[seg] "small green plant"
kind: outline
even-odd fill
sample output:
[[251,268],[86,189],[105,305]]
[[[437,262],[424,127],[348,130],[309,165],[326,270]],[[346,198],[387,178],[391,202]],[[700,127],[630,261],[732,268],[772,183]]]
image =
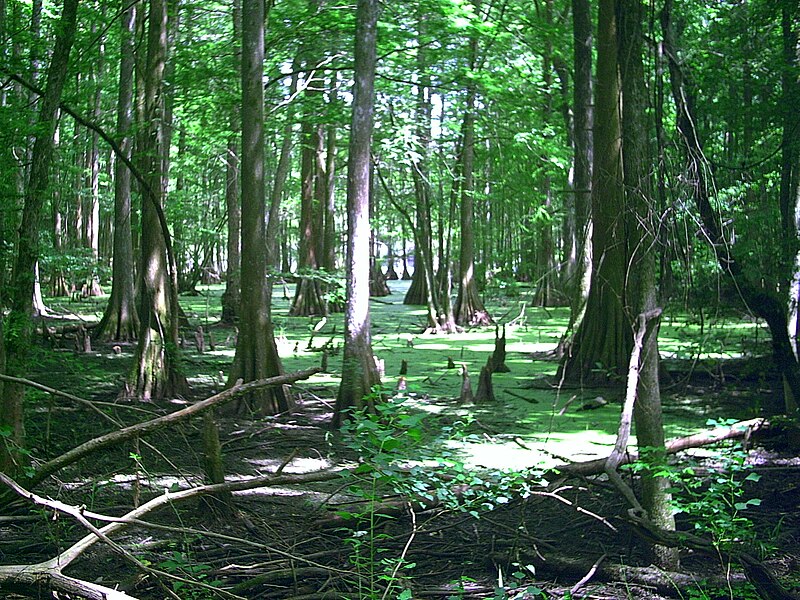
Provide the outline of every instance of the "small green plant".
[[158,563],[157,567],[164,571],[179,577],[183,580],[173,580],[172,585],[173,591],[180,594],[181,598],[189,600],[203,600],[214,597],[211,591],[205,588],[192,586],[190,581],[200,582],[215,587],[221,585],[221,581],[217,580],[208,581],[209,572],[212,568],[208,565],[194,562],[187,553],[176,550],[171,553],[169,558]]
[[[755,528],[747,513],[748,509],[759,506],[761,502],[759,498],[746,498],[746,482],[756,483],[760,478],[746,462],[747,454],[743,450],[732,447],[723,447],[718,450],[713,466],[703,468],[710,471],[703,475],[699,464],[695,461],[679,466],[663,464],[655,468],[653,475],[667,479],[672,483],[671,489],[674,513],[686,515],[696,531],[709,536],[713,544],[722,551],[727,551],[738,545],[753,546],[758,544]],[[652,469],[650,461],[643,460],[628,466],[632,471],[641,472]],[[729,425],[728,421],[721,423],[710,419],[708,424],[712,426]],[[648,449],[642,448],[642,455],[646,460]]]

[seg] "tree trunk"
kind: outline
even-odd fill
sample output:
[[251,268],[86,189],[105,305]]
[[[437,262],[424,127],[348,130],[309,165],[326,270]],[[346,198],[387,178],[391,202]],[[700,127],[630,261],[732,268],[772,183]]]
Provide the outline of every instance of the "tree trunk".
[[574,158],[573,195],[568,199],[567,218],[569,224],[567,228],[567,291],[570,303],[570,320],[557,350],[561,356],[571,344],[573,335],[583,318],[590,287],[592,263],[591,246],[591,217],[593,145],[592,62],[593,30],[591,18],[591,8],[589,0],[572,0],[574,63],[573,114]]
[[[310,80],[306,84],[305,99],[308,104],[301,128],[301,198],[300,231],[297,281],[295,295],[289,312],[290,316],[328,315],[328,312],[321,281],[314,274],[320,267],[319,257],[320,241],[324,232],[319,230],[319,218],[322,208],[319,201],[320,180],[319,155],[324,143],[321,128],[313,122],[316,118],[316,101],[321,90],[315,89]],[[313,77],[313,71],[309,62],[306,66],[308,78]]]
[[[11,307],[5,327],[6,332],[11,331],[14,335],[4,334],[6,371],[9,375],[19,377],[26,375],[28,356],[33,336],[32,311],[36,277],[35,273],[40,253],[40,239],[41,221],[49,180],[49,170],[52,159],[58,107],[66,78],[70,54],[75,36],[78,0],[65,0],[57,29],[57,35],[38,117],[29,179],[25,192],[17,255],[12,276]],[[0,447],[0,470],[8,474],[17,473],[25,457],[17,451],[24,447],[25,437],[23,405],[24,387],[15,383],[6,383],[0,401],[0,427],[8,427],[10,432]]]
[[[264,3],[260,0],[243,0],[242,7],[242,163],[242,282],[240,324],[235,357],[228,383],[232,386],[239,379],[248,382],[281,374],[283,370],[275,342],[271,317],[271,290],[266,276],[265,189],[263,166],[264,162],[264,110],[263,87],[264,59]],[[291,409],[291,398],[287,389],[282,387],[252,392],[240,400],[233,409],[238,413],[276,414]]]
[[[336,270],[337,243],[336,224],[336,206],[335,201],[336,193],[336,171],[337,133],[335,124],[328,124],[326,134],[325,181],[325,191],[323,237],[322,266],[328,274],[333,274]],[[337,74],[334,70],[331,76],[328,104],[331,110],[335,110],[338,103],[337,92]],[[328,298],[328,308],[330,312],[342,312],[345,308],[340,300],[334,301]]]
[[624,197],[620,140],[619,85],[617,67],[617,31],[614,0],[602,0],[599,5],[598,28],[597,77],[595,106],[594,151],[592,198],[593,231],[592,240],[593,268],[585,315],[578,326],[573,343],[561,364],[561,375],[566,381],[586,383],[607,383],[624,379],[632,341],[630,326],[623,309],[625,270],[627,266],[624,225]]
[[333,420],[334,427],[340,425],[348,408],[362,409],[371,405],[373,387],[381,384],[372,351],[369,310],[369,254],[370,232],[369,216],[371,145],[373,123],[377,25],[379,0],[358,0],[356,18],[355,54],[355,78],[353,96],[353,106],[348,166],[347,210],[348,218],[348,239],[346,268],[347,290],[345,316],[345,340],[341,383],[338,392]]
[[[241,296],[240,292],[241,282],[241,207],[239,199],[239,125],[241,121],[239,108],[234,105],[231,109],[230,119],[232,132],[228,140],[226,160],[226,186],[225,195],[227,216],[227,265],[225,282],[226,286],[222,296],[222,307],[221,322],[228,324],[234,324],[238,318]],[[235,0],[233,4],[232,13],[234,43],[238,44],[241,37],[241,0]]]
[[[387,283],[387,277],[383,272],[380,264],[377,259],[378,248],[377,235],[376,231],[373,227],[370,232],[370,296],[379,297],[390,295],[391,292]],[[369,210],[369,222],[374,223],[378,222],[377,212],[378,208],[378,203],[374,186],[374,166],[371,162],[370,167],[370,187]]]
[[[420,74],[420,83],[417,87],[416,118],[416,147],[410,157],[415,196],[416,223],[408,223],[413,234],[415,257],[413,278],[404,299],[404,305],[425,305],[427,309],[427,328],[432,331],[438,330],[439,307],[437,303],[433,264],[433,246],[431,204],[431,190],[429,172],[429,155],[430,151],[432,110],[430,78],[426,47],[422,44],[417,50],[417,69]],[[425,15],[420,14],[417,18],[418,32],[421,38],[426,32]],[[407,274],[406,263],[404,257],[404,279]]]
[[[459,325],[487,325],[492,322],[491,317],[484,306],[479,294],[475,277],[473,220],[474,186],[475,105],[476,99],[475,81],[470,80],[467,85],[467,94],[463,125],[463,139],[461,169],[461,210],[460,214],[461,234],[459,263],[460,269],[459,288],[454,310],[455,322]],[[469,41],[469,69],[475,70],[477,62],[477,36],[472,34]]]
[[[800,36],[800,9],[788,2],[782,7],[782,28],[784,67],[782,75],[782,103],[784,111],[783,120],[780,194],[779,202],[785,241],[785,247],[790,248],[800,239],[800,145],[797,140],[797,132],[800,122],[796,108],[797,104],[800,100],[800,48],[797,43]],[[794,257],[792,282],[790,286],[789,313],[789,333],[795,355],[800,357],[800,251]]]
[[[132,236],[131,211],[131,172],[119,158],[115,163],[114,191],[115,195],[114,214],[114,240],[111,294],[102,319],[95,331],[95,337],[108,340],[123,341],[135,339],[139,324],[135,305],[134,284],[135,275]],[[121,19],[120,68],[117,110],[117,134],[120,140],[120,149],[126,158],[131,159],[132,140],[131,129],[133,121],[133,87],[136,4],[128,4],[127,0],[123,0],[124,5]]]
[[[541,194],[544,200],[544,205],[536,224],[537,242],[536,260],[535,293],[532,301],[535,306],[548,307],[554,305],[555,285],[555,257],[553,237],[553,225],[552,178],[550,173],[545,171],[541,184]],[[550,123],[553,117],[553,46],[552,41],[548,35],[545,42],[542,70],[544,94],[544,102],[542,108],[542,117],[545,123]],[[553,28],[553,11],[552,0],[547,0],[544,7],[545,23],[548,28]]]
[[[266,231],[267,243],[267,266],[287,274],[289,270],[288,264],[282,264],[282,260],[288,261],[288,251],[284,251],[286,247],[285,237],[285,226],[281,226],[280,215],[280,208],[284,191],[285,183],[291,168],[291,154],[293,142],[292,111],[290,105],[283,132],[283,137],[278,164],[275,173],[273,185],[270,195],[270,205]],[[294,97],[297,91],[298,79],[299,61],[296,57],[292,64],[293,73],[290,80],[289,97]]]
[[[647,96],[642,58],[643,46],[642,21],[644,13],[641,0],[619,0],[618,9],[620,50],[619,63],[622,86],[622,142],[626,203],[629,209],[627,226],[630,260],[629,287],[627,291],[631,315],[653,314],[658,306],[656,285],[657,211],[653,198],[650,168],[653,163],[648,133],[651,129],[647,120]],[[640,364],[633,413],[636,425],[637,444],[643,459],[650,468],[643,474],[641,503],[651,521],[660,529],[674,531],[675,525],[668,479],[654,476],[665,465],[666,457],[659,379],[658,319],[643,332]],[[654,546],[654,558],[659,567],[675,570],[679,564],[677,549]]]
[[145,128],[138,140],[139,161],[146,184],[142,203],[139,282],[139,310],[140,326],[134,367],[130,375],[130,386],[135,397],[144,401],[175,396],[186,392],[188,385],[179,367],[178,304],[173,259],[168,254],[168,233],[163,226],[161,211],[166,190],[164,154],[168,152],[163,135],[163,78],[167,48],[167,6],[165,0],[151,0],[149,8],[144,102]]

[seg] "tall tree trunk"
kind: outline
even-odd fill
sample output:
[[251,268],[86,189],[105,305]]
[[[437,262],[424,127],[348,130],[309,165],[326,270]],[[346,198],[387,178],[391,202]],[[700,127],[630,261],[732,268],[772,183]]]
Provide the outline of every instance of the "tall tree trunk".
[[[632,322],[635,316],[653,313],[658,305],[656,285],[657,212],[652,193],[651,169],[653,155],[649,142],[650,125],[647,120],[647,101],[642,57],[643,47],[642,23],[644,12],[641,0],[618,0],[619,42],[619,63],[622,86],[622,143],[625,190],[628,212],[627,235],[631,267],[627,295]],[[634,411],[637,440],[640,454],[649,467],[642,477],[642,504],[651,522],[661,529],[675,531],[675,522],[668,479],[654,476],[666,464],[666,456],[659,379],[658,323],[649,323],[642,342],[641,359]],[[678,565],[678,549],[654,546],[655,560],[660,567],[675,570]]]
[[[51,204],[52,219],[53,227],[52,231],[53,237],[53,251],[57,257],[63,257],[65,250],[65,243],[66,239],[64,223],[65,223],[63,209],[62,196],[60,190],[56,189],[52,193]],[[55,297],[64,297],[69,296],[70,292],[67,280],[65,269],[58,265],[51,274],[51,295]],[[61,127],[57,127],[54,136],[54,145],[57,150],[60,143],[60,133]]]
[[[40,253],[40,240],[41,220],[49,182],[49,170],[52,159],[55,132],[57,124],[57,110],[66,78],[70,54],[75,36],[78,0],[64,0],[61,17],[58,24],[55,45],[48,71],[44,95],[41,100],[33,149],[29,180],[25,192],[23,211],[19,234],[17,254],[12,277],[11,308],[4,331],[6,370],[11,376],[24,377],[27,373],[28,353],[33,339],[32,302],[35,286],[35,271]],[[0,401],[0,427],[8,427],[11,432],[0,445],[0,471],[16,475],[24,458],[17,450],[23,448],[25,435],[23,407],[24,387],[18,384],[6,383]]]
[[[290,107],[283,130],[283,137],[278,164],[275,173],[273,185],[270,196],[270,207],[266,233],[267,239],[267,263],[269,267],[280,270],[285,273],[289,270],[288,266],[282,264],[281,248],[279,242],[286,246],[284,242],[285,235],[280,235],[286,228],[281,226],[280,217],[280,208],[284,191],[285,183],[291,168],[291,154],[293,143],[293,135],[292,112]],[[289,93],[290,98],[296,94],[298,85],[298,78],[299,62],[296,58],[293,64]],[[288,257],[288,251],[282,255]]]
[[[241,205],[239,199],[239,125],[241,121],[239,108],[234,104],[230,110],[231,133],[227,143],[226,166],[226,183],[227,237],[227,266],[225,282],[225,290],[222,296],[222,309],[221,322],[229,324],[235,323],[238,318],[241,296],[240,292],[241,284]],[[232,12],[234,43],[238,44],[241,37],[241,23],[242,17],[240,0],[234,0]]]
[[[230,386],[240,379],[246,382],[277,375],[283,371],[275,342],[271,317],[271,290],[267,277],[265,217],[264,144],[264,106],[263,89],[265,8],[262,0],[242,0],[242,60],[241,67],[242,89],[242,175],[242,279],[240,325],[235,356],[229,380]],[[244,397],[232,407],[238,413],[276,414],[291,409],[291,396],[283,387],[254,392]]]
[[[375,228],[371,228],[370,233],[369,257],[370,267],[370,296],[379,297],[390,295],[391,292],[388,286],[386,277],[382,270],[381,266],[377,259],[378,247],[377,233]],[[370,187],[369,210],[369,223],[376,223],[378,218],[376,212],[378,209],[378,200],[376,196],[374,184],[374,166],[371,162],[370,167]]]
[[371,407],[373,387],[380,384],[380,379],[372,352],[369,309],[369,253],[370,233],[369,214],[371,147],[373,123],[377,25],[379,0],[357,0],[355,47],[355,67],[351,132],[349,149],[347,199],[348,233],[346,272],[347,286],[345,316],[345,341],[341,383],[338,391],[333,420],[334,426],[339,426],[348,408],[362,409]]
[[139,164],[146,183],[142,205],[139,309],[140,326],[134,367],[130,375],[129,382],[133,395],[142,400],[171,397],[185,393],[188,387],[185,377],[179,370],[179,353],[177,285],[174,258],[168,251],[168,231],[164,228],[162,207],[166,191],[165,171],[168,148],[164,146],[163,79],[167,49],[167,0],[150,0],[148,20],[144,105],[145,129],[141,132],[138,143]]
[[[297,281],[295,295],[289,312],[290,316],[327,315],[328,311],[320,279],[313,274],[320,268],[320,242],[324,233],[320,230],[320,217],[322,208],[319,201],[320,162],[319,157],[324,144],[321,127],[315,123],[317,102],[321,92],[318,81],[315,85],[313,79],[306,82],[305,98],[308,103],[301,127],[301,195],[300,232]],[[306,69],[308,78],[314,78],[314,70],[307,60]]]
[[[110,340],[127,341],[135,338],[139,325],[135,304],[134,286],[135,278],[131,216],[131,172],[119,158],[114,164],[115,173],[114,180],[114,238],[111,294],[102,319],[95,331],[95,336]],[[117,107],[117,134],[120,141],[120,149],[125,157],[130,159],[132,154],[133,92],[135,29],[136,11],[140,9],[138,4],[122,0],[123,6],[121,18],[120,65]]]
[[577,329],[573,343],[562,362],[561,374],[566,381],[588,383],[601,383],[624,380],[632,342],[631,328],[623,309],[625,270],[627,266],[624,225],[624,199],[620,139],[619,85],[617,63],[617,30],[614,0],[600,0],[598,21],[597,81],[595,100],[594,156],[592,195],[593,234],[592,239],[593,267],[585,314]]
[[[455,322],[459,325],[487,325],[493,322],[480,297],[475,277],[473,220],[474,190],[475,119],[476,84],[471,78],[467,84],[467,93],[462,133],[463,139],[461,169],[461,207],[460,216],[461,232],[459,266],[460,275],[458,293],[454,310]],[[469,42],[469,70],[474,71],[477,65],[477,34],[472,33]]]
[[[536,262],[535,293],[533,297],[533,304],[542,307],[547,307],[553,305],[555,290],[555,257],[553,235],[553,225],[552,178],[550,173],[545,171],[541,184],[541,194],[544,200],[544,205],[536,224],[537,242]],[[542,109],[542,117],[545,123],[550,123],[553,117],[553,44],[549,35],[545,43],[544,54],[542,60],[542,72],[544,88],[544,101]],[[553,28],[553,9],[552,0],[546,0],[544,8],[544,22],[548,28]]]
[[[95,131],[91,132],[91,145],[89,151],[89,183],[90,195],[86,212],[85,246],[90,250],[95,264],[99,263],[100,253],[99,241],[100,225],[100,159],[99,134]],[[105,43],[100,40],[98,49],[99,55],[96,63],[92,64],[92,83],[94,87],[94,94],[92,116],[95,123],[100,122],[102,111],[102,102],[101,83],[104,77],[105,49]],[[85,282],[87,295],[92,296],[103,295],[96,269],[93,269],[89,280]],[[101,9],[101,16],[104,17],[105,10],[104,5]]]
[[[335,168],[337,145],[337,133],[335,124],[329,124],[326,131],[325,198],[323,235],[324,247],[322,258],[322,267],[329,273],[333,273],[336,269],[336,260],[337,248],[335,215],[336,211],[335,199],[336,195],[336,177]],[[334,70],[331,76],[328,104],[331,110],[335,110],[338,103],[337,90],[337,74]],[[329,309],[341,311],[343,307],[340,302],[336,303],[329,302]]]
[[570,224],[566,241],[568,266],[568,293],[570,301],[570,320],[565,334],[559,344],[559,354],[572,342],[571,338],[582,320],[590,287],[592,265],[591,216],[593,145],[592,59],[593,33],[590,0],[572,0],[574,59],[573,117],[574,121],[574,161],[573,192],[568,209],[567,219]]
[[[783,107],[781,173],[779,203],[785,247],[791,249],[800,237],[800,158],[800,144],[797,139],[797,133],[800,126],[800,117],[796,108],[800,98],[800,24],[800,8],[794,3],[786,1],[782,7],[782,34],[784,66],[782,74],[782,103]],[[800,252],[795,252],[792,281],[790,286],[789,311],[789,333],[795,355],[800,357]]]
[[[429,157],[430,151],[432,110],[430,77],[427,50],[423,43],[417,50],[416,59],[420,80],[417,90],[416,113],[416,146],[410,154],[410,158],[415,196],[416,223],[408,223],[413,234],[415,255],[414,272],[411,283],[404,298],[404,305],[425,305],[427,309],[427,329],[434,331],[439,330],[439,320],[440,308],[437,301],[433,260],[433,245],[431,205],[431,189],[429,173]],[[421,40],[426,34],[425,14],[419,14],[417,18],[418,34]],[[404,248],[404,276],[406,272],[406,253]]]

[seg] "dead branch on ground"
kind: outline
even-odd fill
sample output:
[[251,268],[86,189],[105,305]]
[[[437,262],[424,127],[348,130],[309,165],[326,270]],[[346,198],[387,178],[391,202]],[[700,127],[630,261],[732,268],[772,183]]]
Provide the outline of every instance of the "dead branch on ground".
[[89,454],[121,443],[137,437],[147,435],[207,410],[256,389],[288,384],[308,378],[321,370],[317,367],[247,383],[238,383],[230,388],[181,410],[94,438],[39,466],[26,483],[29,487],[33,487],[64,467],[74,463]]

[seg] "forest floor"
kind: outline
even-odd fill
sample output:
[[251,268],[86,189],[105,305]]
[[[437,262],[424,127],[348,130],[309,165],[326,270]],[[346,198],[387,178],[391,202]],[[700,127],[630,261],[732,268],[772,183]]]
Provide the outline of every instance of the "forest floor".
[[[162,528],[130,526],[114,538],[145,564],[184,579],[165,583],[180,598],[593,598],[732,598],[757,597],[736,566],[721,558],[683,551],[680,572],[669,573],[650,567],[648,548],[627,523],[625,501],[605,477],[544,479],[557,465],[607,456],[614,444],[623,389],[560,388],[554,380],[558,362],[550,355],[567,323],[567,309],[530,308],[524,295],[497,294],[489,309],[506,328],[509,373],[494,374],[494,403],[464,406],[459,401],[462,379],[459,369],[447,369],[448,359],[467,367],[476,386],[478,372],[495,346],[493,327],[449,336],[423,335],[424,311],[401,304],[406,283],[392,283],[393,295],[372,301],[373,349],[385,363],[384,386],[393,398],[381,419],[355,422],[344,435],[329,429],[341,358],[341,314],[325,319],[287,317],[290,289],[275,288],[274,326],[287,372],[320,365],[323,347],[328,347],[330,369],[294,386],[297,408],[290,414],[254,419],[218,418],[228,481],[281,471],[285,482],[234,493],[234,513],[222,511],[218,504],[192,499],[145,517]],[[785,586],[800,586],[800,459],[782,449],[779,440],[758,438],[684,452],[673,461],[684,512],[678,515],[679,528],[714,537],[722,546],[731,538],[748,539]],[[659,337],[664,360],[663,403],[667,437],[677,437],[768,412],[780,403],[780,386],[770,366],[768,336],[754,320],[727,312],[691,317],[667,312]],[[206,328],[204,353],[187,343],[184,367],[192,386],[192,397],[163,404],[137,404],[117,398],[131,361],[133,346],[96,345],[90,353],[78,353],[66,339],[54,349],[39,348],[31,379],[90,400],[102,411],[127,424],[166,414],[222,390],[235,345],[235,331],[218,325],[219,287],[181,300],[193,326]],[[122,515],[150,497],[202,484],[202,418],[148,436],[155,451],[142,442],[108,449],[65,469],[37,489],[38,494],[109,515]],[[17,501],[0,516],[0,564],[30,564],[49,559],[86,533],[80,524]],[[110,429],[86,407],[32,389],[27,399],[28,432],[33,460],[44,461]],[[100,543],[68,569],[71,575],[122,589],[141,600],[167,597],[167,592]],[[91,322],[102,312],[102,300],[53,308]],[[608,403],[593,410],[582,409],[600,396]],[[625,477],[635,489],[638,478],[627,470]],[[402,383],[398,374],[404,360],[408,367]],[[311,483],[302,474],[323,473]]]

